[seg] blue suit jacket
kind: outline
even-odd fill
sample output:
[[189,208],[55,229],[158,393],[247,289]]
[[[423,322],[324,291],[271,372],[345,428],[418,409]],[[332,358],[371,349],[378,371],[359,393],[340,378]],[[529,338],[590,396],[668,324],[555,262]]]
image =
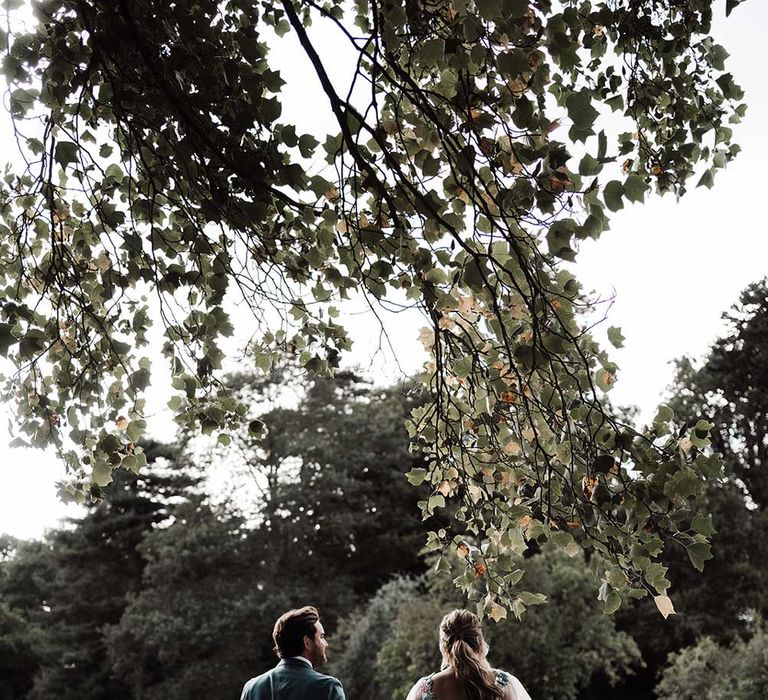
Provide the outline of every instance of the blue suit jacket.
[[261,675],[251,679],[245,684],[241,696],[241,700],[345,700],[344,693],[340,681],[336,678],[319,673],[301,660],[288,658],[281,660],[275,668]]

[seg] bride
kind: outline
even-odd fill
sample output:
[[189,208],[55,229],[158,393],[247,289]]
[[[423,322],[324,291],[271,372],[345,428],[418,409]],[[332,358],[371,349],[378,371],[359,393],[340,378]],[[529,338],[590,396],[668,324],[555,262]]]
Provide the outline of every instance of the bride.
[[493,669],[486,660],[488,647],[484,640],[478,616],[466,610],[453,610],[442,619],[439,630],[439,645],[443,660],[442,670],[419,679],[409,692],[407,700],[532,700],[518,679],[505,671]]

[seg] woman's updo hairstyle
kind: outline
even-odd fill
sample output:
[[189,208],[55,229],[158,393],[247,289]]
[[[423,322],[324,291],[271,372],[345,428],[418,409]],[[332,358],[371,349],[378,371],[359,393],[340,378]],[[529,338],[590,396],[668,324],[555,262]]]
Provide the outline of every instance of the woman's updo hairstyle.
[[440,626],[440,645],[457,677],[463,684],[469,700],[492,700],[496,698],[500,700],[505,697],[504,690],[497,685],[495,673],[486,660],[487,647],[483,637],[479,618],[469,611],[458,609],[447,614],[442,620]]

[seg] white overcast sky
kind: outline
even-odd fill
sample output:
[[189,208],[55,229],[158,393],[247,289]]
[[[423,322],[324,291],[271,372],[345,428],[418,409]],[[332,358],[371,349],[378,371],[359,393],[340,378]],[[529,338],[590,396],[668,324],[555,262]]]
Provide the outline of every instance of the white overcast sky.
[[[723,2],[717,3],[714,36],[732,54],[727,65],[746,92],[748,115],[734,133],[744,152],[718,176],[714,190],[696,189],[678,202],[671,197],[650,199],[643,205],[632,205],[612,217],[612,227],[598,242],[583,244],[575,270],[586,287],[614,300],[606,325],[620,325],[626,338],[624,349],[612,352],[621,369],[612,397],[617,404],[637,404],[646,418],[655,409],[672,377],[670,361],[682,355],[701,356],[722,329],[721,316],[747,284],[766,276],[768,269],[768,233],[763,206],[768,183],[765,173],[768,166],[768,84],[760,49],[768,31],[768,4],[763,0],[749,0],[725,20]],[[21,537],[38,537],[62,516],[78,514],[73,507],[66,508],[55,496],[55,482],[63,476],[63,469],[52,454],[7,448],[10,407],[0,405],[0,530]],[[280,69],[292,90],[287,96],[288,115],[309,131],[327,105],[296,50],[286,44],[280,52]],[[358,342],[349,362],[368,370],[373,380],[394,379],[399,375],[392,356],[385,351],[373,357],[378,341],[377,325],[362,306],[348,309],[347,320]],[[403,369],[411,372],[421,363],[416,337],[420,324],[415,314],[386,320]],[[0,164],[13,157],[14,147],[6,115],[0,113]],[[158,438],[172,437],[171,421],[161,413],[149,422]],[[326,48],[324,58],[333,62],[332,72],[342,80],[347,69],[343,57]],[[162,405],[160,396],[153,403]]]

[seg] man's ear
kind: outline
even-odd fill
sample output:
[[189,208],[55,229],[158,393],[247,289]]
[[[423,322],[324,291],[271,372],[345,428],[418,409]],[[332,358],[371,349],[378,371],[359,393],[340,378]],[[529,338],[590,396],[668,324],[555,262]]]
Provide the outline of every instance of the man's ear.
[[306,634],[303,638],[303,642],[305,651],[310,651],[313,647],[313,640],[307,635]]

